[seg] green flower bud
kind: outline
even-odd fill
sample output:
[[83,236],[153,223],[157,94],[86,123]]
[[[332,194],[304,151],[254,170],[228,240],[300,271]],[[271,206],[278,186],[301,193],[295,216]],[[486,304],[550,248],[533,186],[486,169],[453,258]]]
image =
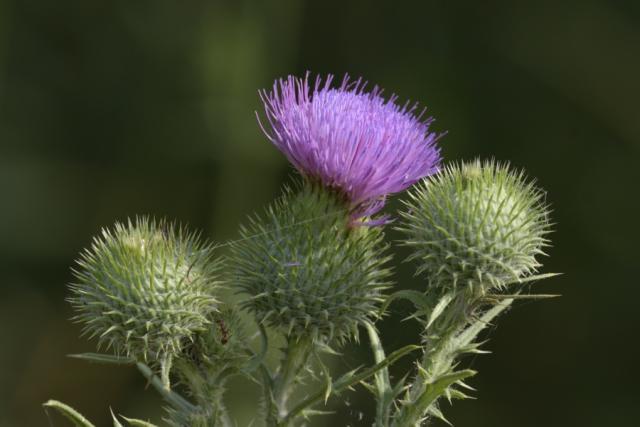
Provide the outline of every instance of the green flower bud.
[[241,228],[242,239],[233,247],[236,280],[240,289],[251,296],[245,305],[257,316],[258,320],[279,328],[292,337],[310,336],[314,340],[330,341],[335,338],[340,342],[356,334],[358,325],[374,316],[381,299],[381,293],[388,285],[389,270],[383,267],[390,257],[383,255],[387,247],[383,242],[383,233],[379,227],[352,226],[347,203],[335,193],[310,183],[305,183],[297,193],[286,190],[281,198],[268,208],[265,216],[251,219],[249,226]]
[[130,220],[127,224],[116,223],[112,230],[104,229],[101,236],[95,238],[91,247],[83,252],[78,263],[80,268],[74,272],[78,281],[70,286],[73,295],[68,299],[79,314],[75,318],[84,324],[84,333],[98,337],[98,346],[112,348],[115,353],[145,360],[159,361],[163,368],[163,374],[168,378],[168,372],[164,372],[174,356],[179,354],[185,342],[193,340],[196,334],[212,327],[210,318],[216,307],[216,300],[213,295],[218,285],[215,276],[218,263],[212,260],[211,248],[202,244],[197,236],[171,224],[138,218],[133,224]]
[[399,228],[407,237],[407,243],[415,250],[410,259],[416,259],[420,264],[418,271],[427,273],[431,287],[445,290],[458,287],[466,287],[475,295],[481,295],[491,288],[503,288],[509,284],[534,273],[540,265],[535,256],[544,255],[543,248],[549,243],[544,237],[549,231],[548,209],[544,202],[544,193],[525,179],[524,173],[511,171],[506,164],[476,161],[449,166],[439,173],[425,180],[410,192],[410,200],[405,203],[408,209],[402,215],[403,221]]

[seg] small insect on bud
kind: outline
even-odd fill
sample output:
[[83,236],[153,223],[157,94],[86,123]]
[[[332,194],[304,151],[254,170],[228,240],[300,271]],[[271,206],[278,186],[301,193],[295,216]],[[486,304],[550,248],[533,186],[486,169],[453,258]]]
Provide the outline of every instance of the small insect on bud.
[[194,367],[203,368],[209,371],[221,371],[231,366],[239,367],[247,358],[247,349],[250,341],[245,332],[239,309],[233,306],[220,304],[218,311],[210,314],[211,326],[205,331],[197,333],[191,341],[185,343],[182,352],[182,357],[178,360],[177,365],[179,371],[189,371]]
[[511,171],[506,164],[476,161],[449,166],[436,175],[426,179],[412,190],[399,228],[407,237],[406,244],[415,249],[410,258],[420,262],[419,271],[427,274],[431,288],[448,289],[455,287],[466,287],[475,295],[481,295],[491,288],[503,288],[508,284],[534,273],[540,265],[535,256],[544,254],[543,249],[549,242],[544,238],[550,231],[547,206],[544,201],[544,193],[525,178],[524,173]]
[[258,320],[279,328],[289,336],[296,338],[304,336],[316,340],[329,341],[335,338],[340,342],[357,332],[358,325],[375,315],[383,291],[388,285],[389,270],[383,266],[389,259],[384,254],[386,246],[382,241],[382,231],[377,227],[351,227],[348,206],[336,193],[306,182],[298,192],[287,191],[267,212],[264,218],[253,218],[249,226],[242,229],[242,239],[232,248],[236,282],[242,291],[251,296],[244,305],[257,315]]
[[91,247],[83,252],[78,262],[79,268],[75,271],[76,283],[70,285],[72,295],[69,300],[79,314],[75,318],[84,324],[84,332],[92,337],[98,336],[99,346],[110,348],[116,353],[142,360],[158,361],[163,364],[179,353],[184,343],[194,339],[195,334],[212,327],[210,319],[217,303],[214,294],[218,285],[215,275],[219,263],[212,259],[211,247],[201,244],[197,236],[171,224],[138,217],[134,222],[118,223],[111,229],[103,229],[101,236],[95,238]]

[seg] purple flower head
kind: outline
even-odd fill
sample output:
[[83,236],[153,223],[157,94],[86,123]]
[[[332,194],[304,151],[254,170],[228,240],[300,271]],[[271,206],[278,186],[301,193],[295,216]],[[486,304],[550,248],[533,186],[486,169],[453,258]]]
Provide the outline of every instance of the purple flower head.
[[[375,214],[383,207],[386,195],[402,191],[423,177],[436,172],[440,159],[439,151],[435,144],[440,135],[428,132],[432,118],[422,119],[424,110],[416,115],[417,105],[405,104],[401,106],[395,103],[398,98],[394,95],[387,99],[382,98],[382,89],[376,86],[369,92],[365,92],[366,83],[361,79],[351,81],[347,75],[338,87],[331,87],[333,76],[329,75],[324,81],[318,76],[312,87],[308,73],[304,79],[292,76],[276,81],[271,92],[260,91],[271,130],[268,131],[259,123],[268,139],[281,151],[303,176],[318,180],[325,186],[339,191],[348,199],[354,220]],[[370,226],[382,221],[371,221]]]

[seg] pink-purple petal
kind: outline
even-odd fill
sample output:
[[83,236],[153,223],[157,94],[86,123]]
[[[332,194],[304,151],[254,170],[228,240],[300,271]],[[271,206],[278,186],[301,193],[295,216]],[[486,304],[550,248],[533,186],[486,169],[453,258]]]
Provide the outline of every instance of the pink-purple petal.
[[[433,118],[423,119],[424,109],[416,115],[417,105],[408,102],[400,106],[395,95],[386,100],[382,96],[382,89],[376,86],[369,92],[365,92],[366,83],[361,79],[353,81],[347,75],[336,88],[332,87],[333,76],[329,76],[323,81],[319,75],[311,87],[308,74],[303,78],[289,77],[275,82],[271,92],[261,91],[260,95],[264,105],[269,129],[260,121],[260,126],[267,137],[287,158],[303,176],[317,179],[327,187],[341,191],[350,202],[354,220],[373,215],[383,207],[386,195],[402,191],[423,177],[436,172],[440,159],[439,149],[436,145],[439,135],[428,131]],[[370,225],[386,223],[384,219],[361,222]]]

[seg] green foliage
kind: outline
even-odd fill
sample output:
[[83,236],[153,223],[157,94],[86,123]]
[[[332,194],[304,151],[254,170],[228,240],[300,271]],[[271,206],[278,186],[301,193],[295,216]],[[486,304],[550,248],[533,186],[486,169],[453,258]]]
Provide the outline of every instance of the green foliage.
[[54,400],[50,400],[43,404],[45,410],[48,408],[54,409],[57,412],[62,415],[66,418],[76,427],[94,427],[94,425],[90,422],[83,416],[73,408],[61,402]]
[[243,369],[249,360],[248,351],[248,338],[245,333],[238,310],[231,306],[220,304],[219,310],[210,314],[210,326],[207,330],[197,333],[193,339],[184,345],[181,356],[175,361],[174,372],[181,383],[185,385],[191,399],[195,401],[199,407],[195,410],[191,409],[177,408],[169,410],[169,421],[171,425],[182,426],[182,425],[197,426],[219,425],[227,414],[223,401],[223,396],[226,386],[226,380],[232,375],[241,373]]
[[297,192],[286,190],[281,198],[270,207],[264,216],[251,219],[249,225],[241,229],[241,238],[233,248],[234,283],[251,298],[244,304],[256,316],[257,320],[276,327],[293,337],[311,336],[313,340],[330,341],[335,338],[340,341],[357,334],[357,327],[375,316],[384,289],[388,287],[389,270],[384,265],[390,258],[384,254],[387,247],[384,243],[381,228],[351,227],[348,208],[336,194],[306,182]]
[[239,369],[248,360],[247,351],[248,338],[238,309],[230,305],[220,304],[218,311],[209,313],[210,326],[206,330],[196,333],[193,339],[184,344],[181,356],[176,362],[176,371],[181,374],[194,367],[209,372],[209,376],[214,373],[219,374],[228,369]]
[[404,397],[398,401],[398,409],[394,415],[392,427],[411,427],[419,425],[430,418],[437,418],[447,422],[439,407],[439,399],[443,397],[450,401],[454,399],[465,399],[469,397],[463,390],[468,387],[463,380],[477,373],[467,369],[458,369],[460,357],[466,354],[477,354],[486,353],[480,349],[482,342],[476,341],[478,334],[512,303],[513,299],[506,299],[482,313],[477,301],[472,300],[462,291],[452,298],[446,295],[435,301],[434,309],[419,319],[426,327],[423,336],[423,356],[416,363],[417,374],[407,388]]
[[410,193],[399,229],[408,237],[405,243],[415,249],[410,258],[420,263],[418,272],[427,274],[430,289],[436,288],[444,290],[465,287],[474,295],[482,295],[492,288],[504,288],[508,282],[517,281],[535,272],[540,265],[535,257],[544,254],[543,249],[548,243],[545,237],[549,230],[548,210],[544,203],[544,194],[525,178],[524,173],[511,171],[508,166],[491,161],[483,163],[476,161],[451,165],[436,175],[426,179]]
[[74,318],[84,324],[84,332],[92,337],[98,337],[98,347],[111,348],[117,354],[141,360],[150,360],[161,364],[164,370],[168,370],[174,357],[180,355],[185,345],[211,326],[211,315],[216,309],[217,302],[214,295],[219,285],[215,275],[220,263],[212,259],[211,248],[201,243],[197,237],[171,224],[138,217],[134,222],[118,223],[110,230],[104,229],[101,236],[94,239],[91,248],[85,251],[78,262],[80,268],[75,271],[76,283],[69,285],[73,295],[68,299],[79,314]]
[[[260,217],[253,217],[241,231],[241,239],[232,244],[230,285],[243,297],[238,306],[219,300],[218,262],[211,248],[181,228],[143,218],[105,230],[82,255],[70,299],[87,334],[98,337],[98,345],[113,349],[116,354],[84,353],[72,357],[99,363],[135,366],[166,402],[167,424],[176,427],[231,427],[235,421],[224,403],[228,378],[239,374],[262,386],[262,402],[256,402],[256,420],[269,427],[306,425],[309,417],[327,413],[319,406],[361,384],[373,393],[377,401],[375,427],[415,427],[436,419],[447,421],[440,407],[441,400],[468,399],[465,380],[477,373],[459,366],[463,355],[483,353],[478,335],[518,298],[547,298],[551,296],[522,294],[522,284],[553,276],[548,274],[535,275],[550,227],[542,193],[520,174],[496,163],[475,161],[452,166],[414,188],[399,227],[408,237],[406,244],[415,249],[411,258],[419,261],[418,271],[428,274],[429,286],[423,291],[404,289],[385,297],[383,292],[389,285],[388,255],[381,228],[352,224],[348,203],[335,191],[305,180],[295,191],[289,189]],[[407,345],[387,355],[375,324],[397,299],[410,300],[416,308],[409,317],[421,323],[420,345]],[[359,326],[367,329],[374,363],[337,375],[320,355],[336,354],[330,346],[357,336]],[[394,380],[387,367],[418,349],[414,369]],[[80,413],[57,401],[46,402],[45,407],[54,409],[79,426],[92,426]],[[272,369],[270,358],[274,352],[267,326],[273,326],[284,343],[277,368]],[[112,411],[113,425],[152,426],[146,421],[115,416]],[[251,334],[243,320],[242,307],[253,315],[255,335]],[[296,393],[301,383],[312,383],[316,388],[302,394]],[[170,373],[177,382],[177,389],[170,388]],[[509,294],[501,291],[521,285]],[[160,376],[153,370],[160,364]]]

